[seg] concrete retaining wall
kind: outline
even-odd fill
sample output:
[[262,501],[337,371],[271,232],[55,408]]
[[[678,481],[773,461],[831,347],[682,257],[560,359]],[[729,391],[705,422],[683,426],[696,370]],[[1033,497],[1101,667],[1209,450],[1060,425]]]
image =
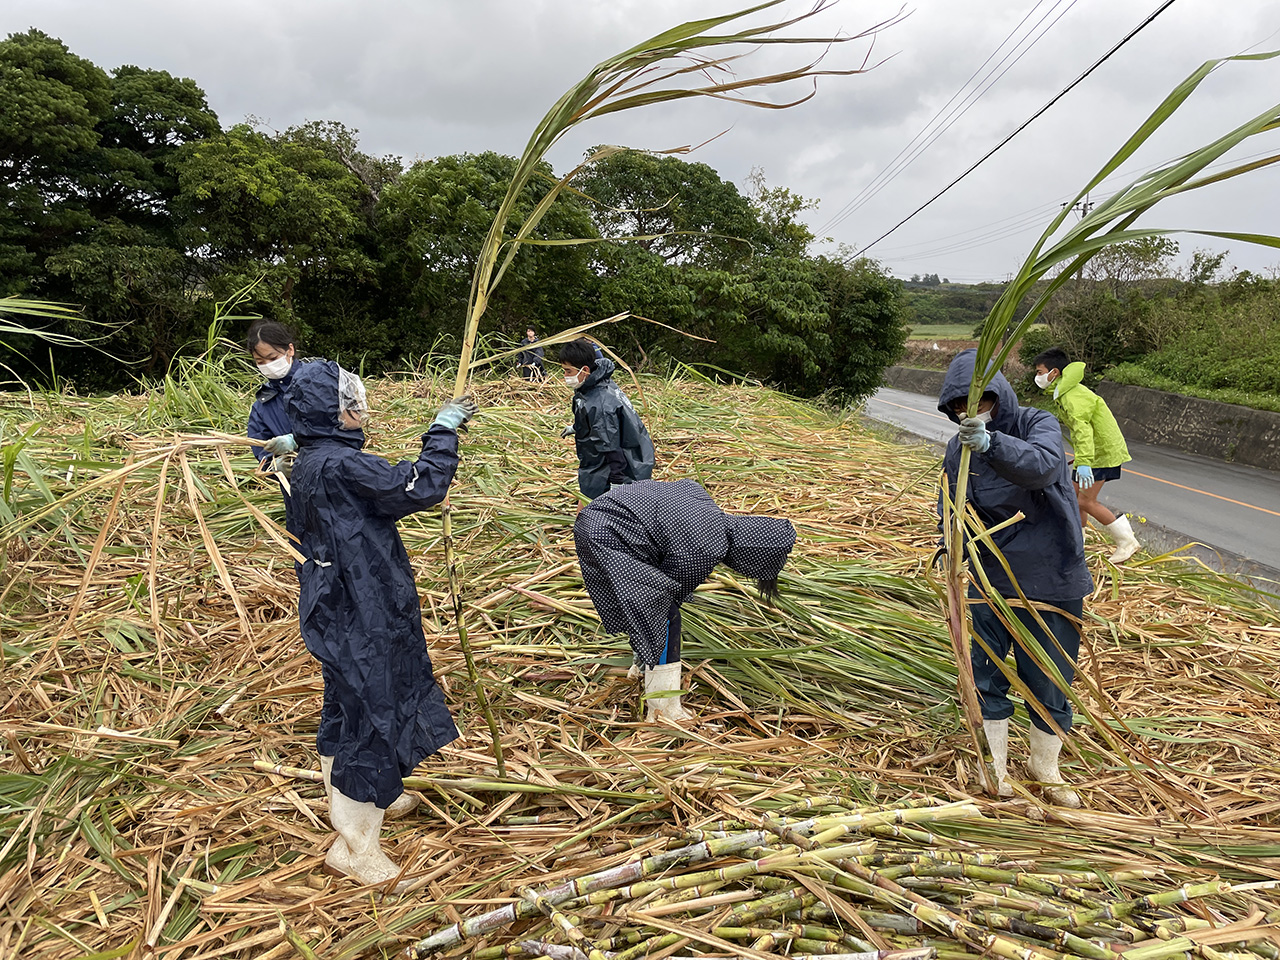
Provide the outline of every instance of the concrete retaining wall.
[[[1116,417],[1126,438],[1133,441],[1165,446],[1208,457],[1280,471],[1280,413],[1203,400],[1146,388],[1102,381],[1097,389]],[[885,383],[893,388],[935,397],[940,393],[944,376],[942,371],[896,366],[885,370]]]
[[1214,402],[1141,387],[1102,381],[1096,389],[1115,415],[1126,438],[1139,442],[1165,446],[1208,457],[1280,471],[1280,413],[1261,411],[1241,406]]

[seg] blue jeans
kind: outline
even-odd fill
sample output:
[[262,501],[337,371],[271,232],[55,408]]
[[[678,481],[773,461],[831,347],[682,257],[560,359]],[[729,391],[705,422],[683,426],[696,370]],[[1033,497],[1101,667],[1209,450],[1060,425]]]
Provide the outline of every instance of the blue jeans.
[[[1065,734],[1073,723],[1071,705],[1065,694],[1037,665],[1031,655],[1018,644],[989,605],[973,601],[971,608],[974,631],[1002,662],[1013,646],[1017,676],[1044,707]],[[1014,606],[1015,615],[1037,639],[1069,685],[1073,679],[1080,643],[1080,633],[1077,624],[1063,614],[1044,609],[1037,611],[1053,634],[1053,638],[1046,636],[1029,611]],[[1013,716],[1014,707],[1008,696],[1010,682],[983,649],[975,641],[971,646],[971,659],[982,715],[985,720],[1002,720]],[[1063,601],[1046,601],[1076,618],[1083,617],[1083,599]],[[1035,710],[1028,707],[1031,722],[1043,732],[1052,733],[1050,726]]]
[[682,622],[680,608],[680,603],[673,603],[669,611],[667,633],[667,641],[659,661],[661,665],[680,661],[682,652],[681,647],[681,632]]

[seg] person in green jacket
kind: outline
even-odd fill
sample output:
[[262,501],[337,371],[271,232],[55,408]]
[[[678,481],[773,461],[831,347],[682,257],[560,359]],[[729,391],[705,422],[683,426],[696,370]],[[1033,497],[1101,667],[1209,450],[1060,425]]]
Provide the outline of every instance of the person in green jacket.
[[1087,527],[1089,517],[1093,517],[1117,545],[1109,560],[1117,564],[1129,559],[1140,547],[1127,515],[1116,515],[1097,499],[1105,482],[1120,479],[1122,464],[1132,460],[1117,422],[1104,400],[1081,383],[1086,368],[1083,362],[1070,362],[1066,353],[1059,348],[1051,348],[1036,356],[1033,362],[1036,371],[1035,382],[1042,390],[1052,390],[1060,416],[1069,430],[1074,452],[1074,478],[1082,526]]

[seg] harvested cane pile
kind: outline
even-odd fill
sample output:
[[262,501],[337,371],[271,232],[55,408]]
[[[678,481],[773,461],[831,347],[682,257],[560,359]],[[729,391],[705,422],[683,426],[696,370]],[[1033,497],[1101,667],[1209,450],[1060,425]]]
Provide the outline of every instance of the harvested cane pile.
[[[625,640],[602,636],[572,560],[573,452],[557,435],[568,399],[558,385],[494,379],[475,384],[484,409],[470,433],[453,497],[469,632],[501,730],[507,776],[498,780],[488,731],[468,687],[440,560],[438,515],[416,515],[402,525],[418,577],[433,661],[465,736],[407,782],[426,802],[417,815],[387,824],[383,843],[415,890],[395,899],[320,872],[331,834],[314,752],[321,678],[297,635],[296,580],[278,521],[279,496],[236,438],[249,394],[197,375],[143,397],[100,399],[10,396],[0,410],[4,462],[0,634],[4,681],[0,726],[0,955],[65,960],[87,957],[239,958],[546,955],[553,958],[848,953],[1036,958],[1272,957],[1280,849],[1275,781],[1280,768],[1280,636],[1273,609],[1242,587],[1166,556],[1111,570],[1099,557],[1081,680],[1093,712],[1077,726],[1063,772],[1081,787],[1090,810],[1045,810],[1034,784],[1004,803],[977,795],[976,762],[956,709],[948,640],[925,568],[935,540],[935,461],[925,449],[895,446],[847,418],[758,389],[647,379],[633,396],[656,438],[660,477],[694,476],[729,510],[784,513],[802,535],[775,609],[724,571],[684,608],[692,705],[704,722],[685,730],[640,725]],[[401,457],[449,390],[446,376],[370,384],[376,419],[368,448]]]

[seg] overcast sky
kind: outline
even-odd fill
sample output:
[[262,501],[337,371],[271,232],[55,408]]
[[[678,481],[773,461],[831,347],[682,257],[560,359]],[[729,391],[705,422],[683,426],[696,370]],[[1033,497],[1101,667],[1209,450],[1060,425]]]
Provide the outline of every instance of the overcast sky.
[[[226,127],[253,115],[277,130],[310,120],[334,119],[359,130],[364,150],[415,158],[491,150],[518,155],[542,113],[595,63],[679,22],[737,10],[736,0],[4,0],[0,25],[6,35],[37,26],[106,70],[128,63],[192,77]],[[716,102],[650,108],[586,126],[559,145],[550,159],[564,173],[592,143],[607,142],[660,150],[724,135],[692,155],[742,187],[754,167],[770,182],[821,202],[807,217],[818,234],[858,250],[894,226],[1058,92],[1159,5],[1159,0],[971,0],[844,0],[809,23],[805,33],[858,33],[902,10],[906,18],[880,32],[870,53],[873,71],[820,80],[816,97],[793,109],[775,112]],[[1176,84],[1206,59],[1280,47],[1280,5],[1272,0],[1178,0],[1138,36],[971,176],[868,252],[898,277],[927,272],[963,282],[1002,278],[1014,271],[1048,221],[1086,182]],[[1201,145],[1280,100],[1280,62],[1232,64],[1211,77],[1180,117],[1111,186],[1128,182],[1143,169]],[[1151,212],[1145,225],[1280,233],[1280,172],[1264,171]],[[889,179],[890,164],[939,114],[963,104],[978,78],[995,80],[918,159]],[[1232,247],[1230,263],[1263,271],[1280,262],[1280,250]],[[754,53],[739,72],[763,71],[802,56],[796,47]],[[827,66],[854,67],[869,53],[866,43],[848,43],[830,53]],[[1186,236],[1182,248],[1223,249],[1219,242]],[[1241,157],[1280,147],[1275,137],[1240,151]],[[810,0],[795,0],[785,12],[807,11]]]

